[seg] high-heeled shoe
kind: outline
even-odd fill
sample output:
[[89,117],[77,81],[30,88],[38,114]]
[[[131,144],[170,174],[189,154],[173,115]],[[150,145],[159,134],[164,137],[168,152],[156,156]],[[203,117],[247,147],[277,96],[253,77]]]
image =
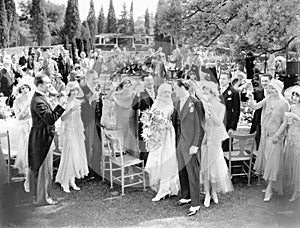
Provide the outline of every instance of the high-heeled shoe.
[[170,195],[170,193],[164,194],[160,194],[158,193],[152,200],[152,202],[156,202],[166,198],[167,197],[171,196]]
[[29,182],[26,180],[25,179],[24,186],[24,191],[28,193],[30,192]]
[[212,198],[214,203],[217,204],[218,204],[218,197],[216,192],[212,192],[211,195]]
[[265,194],[264,202],[266,202],[270,201],[271,198],[273,194],[272,191],[266,191]]
[[74,183],[75,184],[70,184],[70,185],[74,190],[79,191],[80,191],[80,188]]
[[64,192],[66,193],[70,193],[70,191],[69,187],[63,186],[64,185],[61,186]]
[[71,179],[69,183],[70,183],[70,185],[74,190],[78,191],[81,189],[76,185],[75,180],[75,178],[74,178],[72,179]]
[[211,196],[208,194],[205,195],[204,206],[207,208],[210,206]]
[[299,196],[297,192],[294,192],[293,196],[289,199],[289,202],[295,202],[293,201],[297,200],[298,196]]

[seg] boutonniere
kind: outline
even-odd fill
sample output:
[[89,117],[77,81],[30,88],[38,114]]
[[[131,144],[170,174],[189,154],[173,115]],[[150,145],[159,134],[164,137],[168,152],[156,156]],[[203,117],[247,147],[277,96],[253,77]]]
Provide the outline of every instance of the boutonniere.
[[191,101],[189,104],[189,108],[193,106],[193,103]]
[[194,112],[194,107],[192,107],[194,106],[190,107],[190,113]]
[[233,93],[229,90],[228,93],[229,96]]

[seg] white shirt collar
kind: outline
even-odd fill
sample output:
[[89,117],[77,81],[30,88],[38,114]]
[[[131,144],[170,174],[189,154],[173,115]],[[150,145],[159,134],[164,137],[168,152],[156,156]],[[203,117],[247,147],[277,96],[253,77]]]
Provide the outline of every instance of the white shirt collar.
[[229,87],[229,83],[227,86],[221,87],[221,93],[224,93],[227,89]]
[[181,98],[180,97],[180,101],[186,101],[190,95],[187,95]]
[[46,97],[46,93],[41,91],[37,89],[36,92],[40,94],[41,95]]

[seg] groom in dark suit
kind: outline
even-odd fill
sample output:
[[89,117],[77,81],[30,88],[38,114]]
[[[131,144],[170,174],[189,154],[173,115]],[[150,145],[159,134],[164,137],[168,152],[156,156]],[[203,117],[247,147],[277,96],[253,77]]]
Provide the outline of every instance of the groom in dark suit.
[[174,103],[175,110],[172,119],[176,134],[176,152],[178,163],[179,176],[181,188],[181,195],[182,199],[179,200],[178,205],[181,205],[191,203],[191,206],[187,214],[189,216],[195,215],[200,208],[200,183],[199,179],[200,163],[200,149],[204,134],[203,126],[205,118],[203,105],[201,101],[194,98],[189,94],[189,84],[182,80],[178,80],[174,87],[175,95],[181,99]]
[[148,109],[150,109],[154,101],[155,97],[154,84],[153,77],[150,75],[144,75],[146,76],[142,76],[142,78],[144,89],[143,91],[137,93],[132,103],[132,109],[138,113],[136,113],[138,120],[138,137],[139,143],[140,159],[144,161],[144,165],[146,165],[147,160],[148,156],[148,152],[146,149],[145,143],[141,135],[142,135],[142,129],[143,125],[139,120],[142,115],[142,112]]
[[30,109],[32,117],[32,126],[29,137],[28,154],[30,173],[30,190],[33,194],[35,202],[40,205],[54,204],[58,203],[52,200],[50,193],[52,181],[52,152],[50,149],[55,133],[55,123],[63,113],[65,109],[63,107],[66,103],[63,101],[59,103],[53,110],[47,100],[46,95],[51,86],[51,79],[45,74],[40,74],[35,77],[34,82],[37,88],[31,100]]

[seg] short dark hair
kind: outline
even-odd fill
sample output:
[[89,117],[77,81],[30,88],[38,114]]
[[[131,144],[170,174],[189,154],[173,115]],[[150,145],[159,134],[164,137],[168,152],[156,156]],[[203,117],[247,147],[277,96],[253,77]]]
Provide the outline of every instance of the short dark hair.
[[177,85],[180,87],[184,87],[186,90],[189,90],[190,86],[188,82],[182,79],[178,79],[177,81]]
[[37,88],[38,86],[39,85],[44,83],[44,78],[49,76],[44,73],[39,73],[41,74],[36,75],[34,79],[34,83]]
[[144,81],[146,79],[144,78],[150,77],[154,77],[150,74],[145,74],[141,76],[141,80]]
[[259,75],[259,77],[260,81],[262,77],[268,77],[270,81],[272,78],[273,78],[271,74],[263,74]]
[[232,75],[230,71],[226,70],[225,70],[221,72],[221,75],[227,75],[228,79],[231,79],[232,77]]

